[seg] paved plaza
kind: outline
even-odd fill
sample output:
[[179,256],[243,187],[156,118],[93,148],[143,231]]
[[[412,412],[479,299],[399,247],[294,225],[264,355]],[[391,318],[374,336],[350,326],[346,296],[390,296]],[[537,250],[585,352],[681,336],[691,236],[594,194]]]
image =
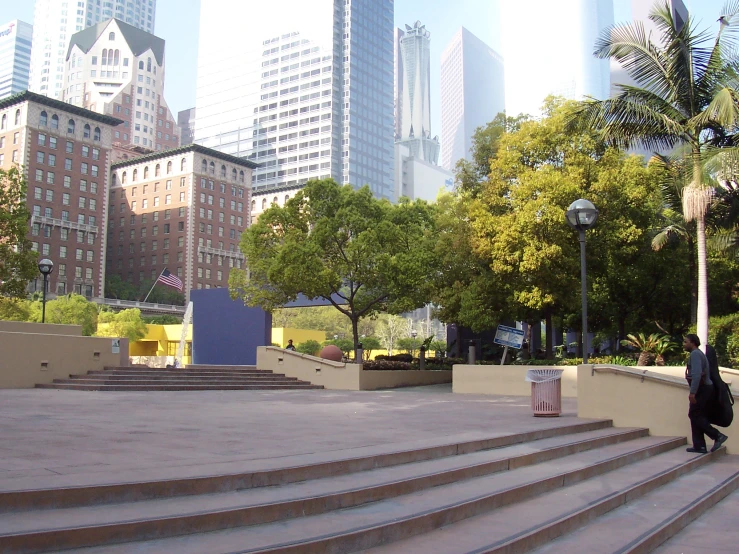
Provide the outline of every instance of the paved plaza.
[[565,398],[563,418],[541,419],[532,417],[528,398],[452,394],[450,385],[374,392],[304,391],[95,392],[43,390],[0,390],[0,490],[201,475],[239,471],[276,464],[302,463],[310,456],[363,453],[370,449],[392,450],[507,434],[566,424],[575,420],[575,404]]

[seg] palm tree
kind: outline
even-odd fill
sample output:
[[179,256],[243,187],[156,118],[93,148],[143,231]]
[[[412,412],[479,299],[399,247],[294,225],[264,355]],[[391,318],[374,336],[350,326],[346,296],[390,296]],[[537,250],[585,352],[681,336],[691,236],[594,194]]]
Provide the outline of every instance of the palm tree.
[[706,238],[706,215],[711,199],[711,189],[702,178],[702,152],[707,145],[724,145],[729,131],[733,130],[739,120],[739,94],[736,90],[738,61],[733,55],[739,42],[739,0],[729,0],[723,8],[718,35],[712,44],[708,32],[698,30],[690,17],[682,26],[673,17],[667,2],[654,6],[649,17],[657,28],[656,43],[641,22],[618,25],[606,30],[596,42],[595,55],[600,58],[611,58],[620,63],[638,86],[618,85],[619,93],[606,100],[587,99],[573,111],[570,124],[599,130],[606,141],[615,147],[628,148],[636,145],[655,150],[669,150],[679,145],[687,149],[692,168],[691,183],[683,189],[683,216],[686,222],[696,221],[698,277],[697,330],[703,344],[707,342],[708,324]]

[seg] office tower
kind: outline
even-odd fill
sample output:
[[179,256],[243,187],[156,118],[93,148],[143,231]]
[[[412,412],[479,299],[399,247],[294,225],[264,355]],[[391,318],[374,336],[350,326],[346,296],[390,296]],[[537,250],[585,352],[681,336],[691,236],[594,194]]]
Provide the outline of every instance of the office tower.
[[476,128],[487,124],[499,113],[505,111],[505,96],[504,65],[502,57],[462,26],[442,53],[441,64],[442,143],[442,166],[449,170],[453,170],[458,160],[469,157],[473,134]]
[[[73,106],[32,92],[24,91],[0,101],[0,167],[7,169],[16,164],[23,168],[28,184],[28,207],[31,212],[29,239],[39,256],[51,259],[56,266],[50,277],[49,292],[56,294],[76,293],[91,298],[104,296],[106,233],[108,182],[114,128],[122,122],[112,117]],[[43,280],[39,277],[30,290],[42,290]]]
[[180,131],[180,143],[182,146],[194,143],[194,135],[196,111],[195,107],[178,112],[178,127]]
[[14,20],[0,27],[0,99],[28,89],[32,38],[32,25],[19,20]]
[[613,0],[560,0],[556,2],[547,2],[540,0],[521,0],[501,3],[503,22],[503,41],[506,66],[506,84],[507,112],[512,115],[523,113],[534,115],[539,114],[545,98],[551,94],[571,99],[581,99],[586,96],[604,99],[608,97],[610,88],[610,72],[608,60],[602,60],[593,56],[595,42],[602,31],[612,25],[614,17]]
[[[651,0],[631,0],[632,16],[632,20],[643,24],[646,32],[646,36],[651,36],[651,40],[658,42],[660,34],[654,23],[649,18],[649,14],[654,7],[661,5]],[[610,62],[610,93],[612,96],[619,93],[619,85],[633,86],[637,84],[617,61],[612,59]],[[682,0],[668,0],[669,5],[674,19],[678,25],[678,29],[682,28],[687,20],[689,13],[685,5]],[[646,154],[647,151],[641,150],[640,153]]]
[[84,29],[71,37],[66,60],[62,98],[65,102],[122,119],[125,123],[114,133],[114,144],[140,146],[149,150],[165,150],[179,146],[179,129],[163,97],[165,81],[165,41],[153,35],[116,19],[109,19]]
[[300,187],[310,178],[332,177],[339,182],[360,186],[368,184],[376,196],[393,198],[393,0],[353,0],[350,4],[340,0],[276,0],[260,6],[260,17],[254,17],[252,5],[221,0],[211,0],[201,6],[195,142],[237,156],[245,156],[261,165],[254,172],[254,195],[271,199],[271,190]]
[[438,139],[431,138],[430,119],[430,34],[420,22],[416,21],[413,27],[407,25],[404,33],[400,38],[399,52],[396,61],[396,79],[398,83],[398,97],[396,103],[399,107],[397,116],[400,120],[400,134],[395,139],[407,146],[411,154],[421,160],[436,164],[438,160],[439,148]]
[[113,163],[109,203],[107,271],[137,285],[145,281],[154,281],[165,267],[183,281],[186,299],[191,289],[227,287],[230,267],[242,268],[244,258],[239,249],[240,236],[249,219],[251,173],[256,164],[249,161],[193,144],[172,150],[152,153],[145,156]]
[[98,0],[80,0],[73,2],[66,0],[36,0],[34,10],[33,43],[34,47],[31,55],[30,90],[41,94],[59,99],[62,93],[65,62],[70,38],[75,33],[95,24],[114,17],[149,33],[154,33],[155,23],[156,0],[110,0],[102,3]]

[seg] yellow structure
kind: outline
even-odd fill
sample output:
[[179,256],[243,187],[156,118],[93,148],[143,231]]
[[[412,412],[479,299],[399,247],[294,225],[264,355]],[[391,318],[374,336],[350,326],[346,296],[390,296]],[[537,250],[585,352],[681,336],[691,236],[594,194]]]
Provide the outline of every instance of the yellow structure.
[[[176,356],[181,338],[183,324],[161,325],[147,324],[147,334],[143,339],[131,343],[129,351],[130,356],[162,357],[171,356]],[[192,346],[192,325],[190,325],[187,332],[186,339],[186,345],[182,363],[187,364],[191,364]]]
[[272,343],[283,348],[287,346],[288,340],[292,339],[293,343],[296,347],[300,344],[309,340],[314,340],[321,344],[326,340],[326,333],[322,331],[311,330],[290,328],[272,328]]

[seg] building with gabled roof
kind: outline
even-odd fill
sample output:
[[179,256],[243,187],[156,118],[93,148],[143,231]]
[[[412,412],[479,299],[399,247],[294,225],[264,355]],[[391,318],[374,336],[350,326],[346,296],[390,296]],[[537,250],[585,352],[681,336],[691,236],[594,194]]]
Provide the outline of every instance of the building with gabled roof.
[[166,150],[179,146],[179,128],[163,96],[165,80],[165,41],[156,36],[117,19],[108,19],[74,34],[71,38],[67,51],[62,99],[68,103],[120,118],[125,121],[114,137],[114,144],[139,146],[153,151]]

